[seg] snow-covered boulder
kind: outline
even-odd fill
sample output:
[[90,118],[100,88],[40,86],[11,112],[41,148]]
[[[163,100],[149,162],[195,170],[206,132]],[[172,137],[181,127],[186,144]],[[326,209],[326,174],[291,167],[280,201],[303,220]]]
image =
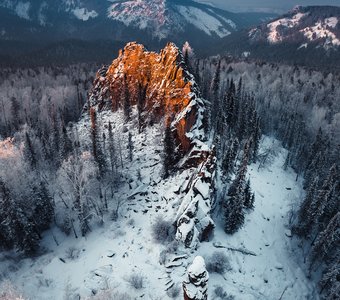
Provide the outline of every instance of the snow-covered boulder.
[[187,268],[187,275],[183,283],[184,299],[187,300],[206,300],[208,296],[208,285],[209,275],[207,271],[204,259],[200,256],[196,256],[193,261],[191,265]]

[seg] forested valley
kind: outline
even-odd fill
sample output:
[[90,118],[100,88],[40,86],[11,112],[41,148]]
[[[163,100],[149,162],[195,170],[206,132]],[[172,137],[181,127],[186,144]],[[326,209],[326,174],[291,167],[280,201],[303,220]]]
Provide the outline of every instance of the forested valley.
[[[306,273],[314,280],[319,281],[319,290],[324,299],[335,299],[340,292],[340,259],[338,250],[340,239],[339,161],[340,157],[340,74],[330,72],[320,72],[296,66],[250,62],[223,57],[197,59],[187,50],[183,56],[188,69],[193,74],[204,98],[208,100],[204,120],[204,129],[213,142],[224,188],[216,191],[215,209],[222,211],[225,232],[232,235],[243,226],[247,213],[253,209],[255,200],[247,175],[248,164],[257,162],[262,168],[276,156],[275,146],[259,151],[259,146],[262,136],[273,136],[289,151],[282,169],[292,168],[298,174],[296,181],[302,178],[306,196],[292,207],[290,222],[293,237],[299,246]],[[115,210],[108,210],[108,203],[121,183],[130,179],[124,167],[123,148],[128,150],[128,160],[133,160],[133,137],[131,133],[125,138],[114,134],[111,124],[101,124],[96,112],[89,107],[88,98],[99,65],[80,64],[67,67],[43,67],[31,69],[1,69],[0,75],[0,246],[4,251],[13,249],[25,256],[39,256],[43,251],[39,245],[44,232],[52,226],[60,228],[64,233],[75,237],[86,236],[94,225],[103,221],[105,214],[113,220],[117,218],[122,199],[115,199]],[[164,127],[163,150],[164,177],[171,176],[176,170],[169,128]],[[124,121],[129,123],[133,108],[138,110],[138,116],[143,116],[143,87],[137,87],[140,101],[135,108],[130,103],[128,90],[124,91],[123,107]],[[85,139],[77,122],[85,116],[91,121],[90,140]]]

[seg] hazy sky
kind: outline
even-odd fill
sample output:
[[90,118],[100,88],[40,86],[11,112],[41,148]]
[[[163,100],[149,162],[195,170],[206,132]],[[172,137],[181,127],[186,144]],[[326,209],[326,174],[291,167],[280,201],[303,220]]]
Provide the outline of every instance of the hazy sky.
[[219,7],[232,11],[266,11],[285,12],[292,8],[296,5],[301,5],[305,6],[312,5],[333,5],[340,6],[340,0],[200,0],[198,1],[211,3]]

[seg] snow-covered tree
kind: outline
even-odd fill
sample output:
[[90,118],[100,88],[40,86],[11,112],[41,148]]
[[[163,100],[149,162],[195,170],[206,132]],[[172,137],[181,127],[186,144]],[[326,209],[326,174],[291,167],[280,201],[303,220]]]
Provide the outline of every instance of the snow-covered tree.
[[336,254],[338,248],[340,244],[340,212],[338,212],[331,220],[325,230],[320,233],[317,238],[312,248],[311,255],[311,268],[317,260],[322,261],[328,258],[330,258],[331,254]]
[[92,154],[97,164],[98,164],[99,174],[102,178],[104,176],[106,171],[107,167],[105,156],[103,150],[103,149],[99,136],[97,120],[97,116],[96,109],[92,107],[90,110],[91,124],[91,130],[92,150]]
[[[78,218],[82,235],[85,235],[89,230],[89,222],[94,213],[91,209],[95,206],[100,206],[100,204],[96,203],[92,197],[93,192],[97,183],[96,177],[98,170],[93,158],[89,152],[85,152],[80,155],[75,153],[63,162],[61,167],[58,172],[59,196],[61,200],[60,204],[63,208],[68,210],[71,217],[70,223],[74,223]],[[76,216],[72,216],[74,211],[76,212]]]

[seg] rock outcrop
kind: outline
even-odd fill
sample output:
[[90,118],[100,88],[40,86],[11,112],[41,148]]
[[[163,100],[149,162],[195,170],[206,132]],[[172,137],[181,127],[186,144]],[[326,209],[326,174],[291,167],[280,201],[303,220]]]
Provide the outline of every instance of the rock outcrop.
[[177,165],[177,169],[182,170],[192,168],[192,176],[185,185],[179,190],[178,197],[182,198],[181,205],[177,217],[177,239],[183,241],[188,248],[194,246],[198,240],[205,239],[213,228],[214,224],[210,216],[216,159],[213,149],[209,144],[204,129],[204,118],[206,106],[205,100],[201,98],[199,89],[193,77],[188,71],[181,52],[174,44],[170,43],[159,53],[147,51],[142,45],[135,43],[129,43],[109,67],[104,67],[98,71],[93,87],[89,95],[89,102],[87,107],[95,108],[99,111],[104,110],[114,110],[123,109],[127,106],[137,106],[140,123],[146,126],[163,121],[170,126],[174,140],[174,146]]
[[184,300],[206,300],[208,297],[208,285],[209,275],[206,269],[205,262],[202,256],[196,256],[191,265],[187,268],[187,274],[186,278],[183,283]]
[[[96,105],[100,109],[111,109],[115,111],[124,106],[124,101],[128,101],[130,105],[141,105],[143,124],[158,122],[164,118],[172,122],[172,127],[179,153],[183,156],[198,146],[203,154],[202,144],[200,142],[206,140],[203,128],[204,101],[200,96],[199,90],[192,75],[186,69],[181,52],[174,44],[170,43],[159,53],[146,51],[143,45],[130,42],[108,68],[102,68],[97,74],[93,88],[90,94],[90,106]],[[196,161],[197,165],[203,160]]]

